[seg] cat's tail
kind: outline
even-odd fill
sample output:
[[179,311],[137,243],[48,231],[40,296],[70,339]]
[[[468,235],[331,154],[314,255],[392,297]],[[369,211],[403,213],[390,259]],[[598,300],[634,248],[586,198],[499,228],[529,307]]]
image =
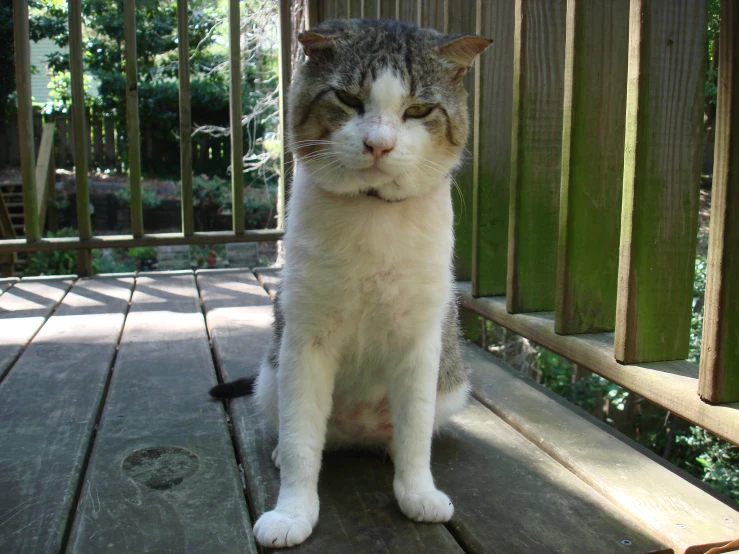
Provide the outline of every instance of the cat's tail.
[[256,377],[247,377],[219,384],[210,389],[209,394],[215,399],[228,399],[251,395],[254,391]]

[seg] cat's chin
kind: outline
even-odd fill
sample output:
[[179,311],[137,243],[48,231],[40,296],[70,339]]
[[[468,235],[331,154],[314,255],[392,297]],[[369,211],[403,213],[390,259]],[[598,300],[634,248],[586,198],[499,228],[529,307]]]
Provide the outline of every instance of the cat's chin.
[[388,198],[376,189],[374,187],[369,189],[361,192],[360,194],[371,198],[375,198],[379,200],[383,201],[387,203],[397,203],[407,199],[407,197],[392,198]]

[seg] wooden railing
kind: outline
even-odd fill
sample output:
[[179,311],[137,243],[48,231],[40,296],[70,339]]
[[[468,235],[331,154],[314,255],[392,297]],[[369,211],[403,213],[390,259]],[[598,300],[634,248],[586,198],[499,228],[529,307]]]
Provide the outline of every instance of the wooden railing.
[[456,269],[463,306],[617,383],[735,443],[739,443],[739,178],[730,163],[739,158],[732,136],[739,136],[739,119],[731,110],[739,100],[739,40],[736,35],[739,16],[733,2],[723,2],[715,169],[701,368],[685,360],[688,355],[699,204],[700,163],[702,158],[707,6],[705,0],[402,0],[331,0],[311,2],[315,20],[358,16],[395,18],[453,33],[477,32],[495,40],[466,81],[473,124],[468,150],[473,154],[457,176],[462,196],[454,194],[456,218]]
[[[78,250],[78,273],[83,276],[92,274],[92,249],[143,246],[268,241],[281,239],[284,216],[284,179],[280,180],[278,193],[279,229],[244,230],[243,175],[241,171],[232,171],[233,227],[232,232],[195,232],[192,196],[192,125],[190,114],[188,35],[188,0],[177,1],[180,102],[180,126],[182,233],[146,234],[143,224],[143,208],[141,192],[141,165],[135,37],[136,33],[135,0],[124,0],[124,33],[126,52],[126,94],[128,139],[128,158],[131,206],[131,234],[97,236],[92,233],[88,176],[89,134],[83,84],[83,66],[81,0],[68,0],[69,52],[72,91],[71,132],[75,165],[76,206],[79,237],[67,238],[42,238],[38,214],[37,178],[34,172],[33,121],[30,86],[30,54],[28,4],[25,0],[13,0],[18,106],[18,139],[22,175],[25,221],[25,239],[0,240],[0,255],[24,252],[63,250]],[[233,168],[242,167],[243,149],[241,127],[241,94],[239,29],[240,9],[238,0],[229,0],[229,58],[231,113],[231,160]],[[282,17],[289,22],[291,5],[289,1],[281,0]],[[291,37],[287,34],[280,43],[289,47]]]
[[[468,150],[472,154],[455,178],[462,194],[455,194],[456,268],[462,305],[627,388],[739,445],[739,178],[731,162],[739,157],[733,137],[738,136],[739,14],[731,1],[723,1],[715,169],[701,366],[687,362],[696,243],[706,59],[706,0],[280,0],[280,104],[284,114],[294,30],[291,10],[305,7],[307,26],[334,17],[391,17],[452,33],[478,32],[495,40],[466,79],[473,124]],[[7,252],[168,244],[276,240],[282,229],[259,231],[243,230],[243,213],[234,209],[234,229],[227,233],[193,233],[187,46],[187,2],[177,2],[180,37],[180,115],[183,233],[146,235],[142,222],[135,55],[135,16],[133,0],[125,0],[125,17],[132,236],[99,237],[91,234],[84,144],[76,139],[79,239],[42,239],[33,226],[26,240],[0,241],[0,253]],[[15,0],[20,142],[24,146],[23,171],[27,210],[35,205],[30,113],[27,8],[24,0]],[[82,137],[84,128],[79,0],[69,0],[74,137]],[[232,129],[240,124],[239,0],[229,0],[229,39]],[[233,171],[233,206],[241,206],[243,183],[239,171]],[[232,163],[238,166],[242,150],[239,133],[232,133]],[[281,160],[280,212],[284,209],[285,160]],[[90,273],[89,257],[81,257],[80,274]]]

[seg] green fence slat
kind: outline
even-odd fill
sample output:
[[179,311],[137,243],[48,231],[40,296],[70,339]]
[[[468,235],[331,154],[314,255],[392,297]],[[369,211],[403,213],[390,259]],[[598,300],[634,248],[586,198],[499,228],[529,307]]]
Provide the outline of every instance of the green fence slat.
[[126,70],[126,109],[128,152],[128,163],[130,194],[131,230],[133,237],[139,237],[144,235],[143,220],[143,210],[141,184],[141,164],[139,114],[137,61],[135,0],[124,0],[124,27]]
[[722,84],[718,91],[714,172],[712,188],[708,264],[699,386],[700,397],[710,402],[739,402],[739,7],[733,2],[722,2],[718,82]]
[[507,306],[510,313],[554,310],[555,304],[557,233],[560,187],[563,100],[566,0],[516,0],[516,24],[514,44],[514,80],[508,258],[507,277]]
[[506,293],[511,143],[513,72],[514,2],[481,2],[481,19],[480,32],[483,36],[494,39],[493,43],[481,57],[476,67],[480,71],[479,104],[479,155],[476,163],[478,172],[476,192],[473,197],[473,213],[476,219],[473,228],[473,259],[472,286],[474,296],[500,295]]
[[245,228],[244,205],[243,139],[242,120],[241,86],[240,25],[240,13],[239,0],[229,0],[228,18],[229,22],[229,81],[230,103],[231,166],[232,188],[232,218],[234,234],[243,234]]
[[193,234],[194,230],[193,197],[192,188],[192,131],[189,56],[188,15],[188,0],[177,0],[178,50],[179,98],[179,112],[181,192],[182,224],[183,234],[189,236]]
[[613,331],[615,324],[623,172],[628,44],[629,0],[572,0],[568,3],[563,136],[555,331],[562,334]]
[[33,114],[31,88],[31,74],[29,28],[28,4],[27,0],[13,0],[13,19],[15,50],[15,72],[17,92],[18,122],[18,144],[21,166],[25,232],[26,240],[35,241],[40,238],[40,229],[37,205],[35,175],[35,154],[33,124]]
[[623,194],[615,346],[615,356],[620,362],[628,363],[683,359],[688,356],[695,257],[697,235],[700,169],[702,160],[704,88],[706,65],[706,27],[707,9],[705,0],[631,0]]

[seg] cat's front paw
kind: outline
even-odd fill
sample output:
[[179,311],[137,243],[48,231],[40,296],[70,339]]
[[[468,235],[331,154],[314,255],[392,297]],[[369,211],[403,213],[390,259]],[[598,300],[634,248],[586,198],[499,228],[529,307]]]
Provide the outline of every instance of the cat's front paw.
[[420,522],[444,523],[450,520],[454,512],[454,508],[453,504],[447,495],[437,489],[431,489],[423,491],[404,492],[396,495],[401,510],[409,519]]
[[276,548],[291,547],[299,544],[306,540],[311,533],[313,526],[306,517],[296,516],[275,510],[265,513],[259,518],[254,526],[254,535],[257,541],[265,547]]

